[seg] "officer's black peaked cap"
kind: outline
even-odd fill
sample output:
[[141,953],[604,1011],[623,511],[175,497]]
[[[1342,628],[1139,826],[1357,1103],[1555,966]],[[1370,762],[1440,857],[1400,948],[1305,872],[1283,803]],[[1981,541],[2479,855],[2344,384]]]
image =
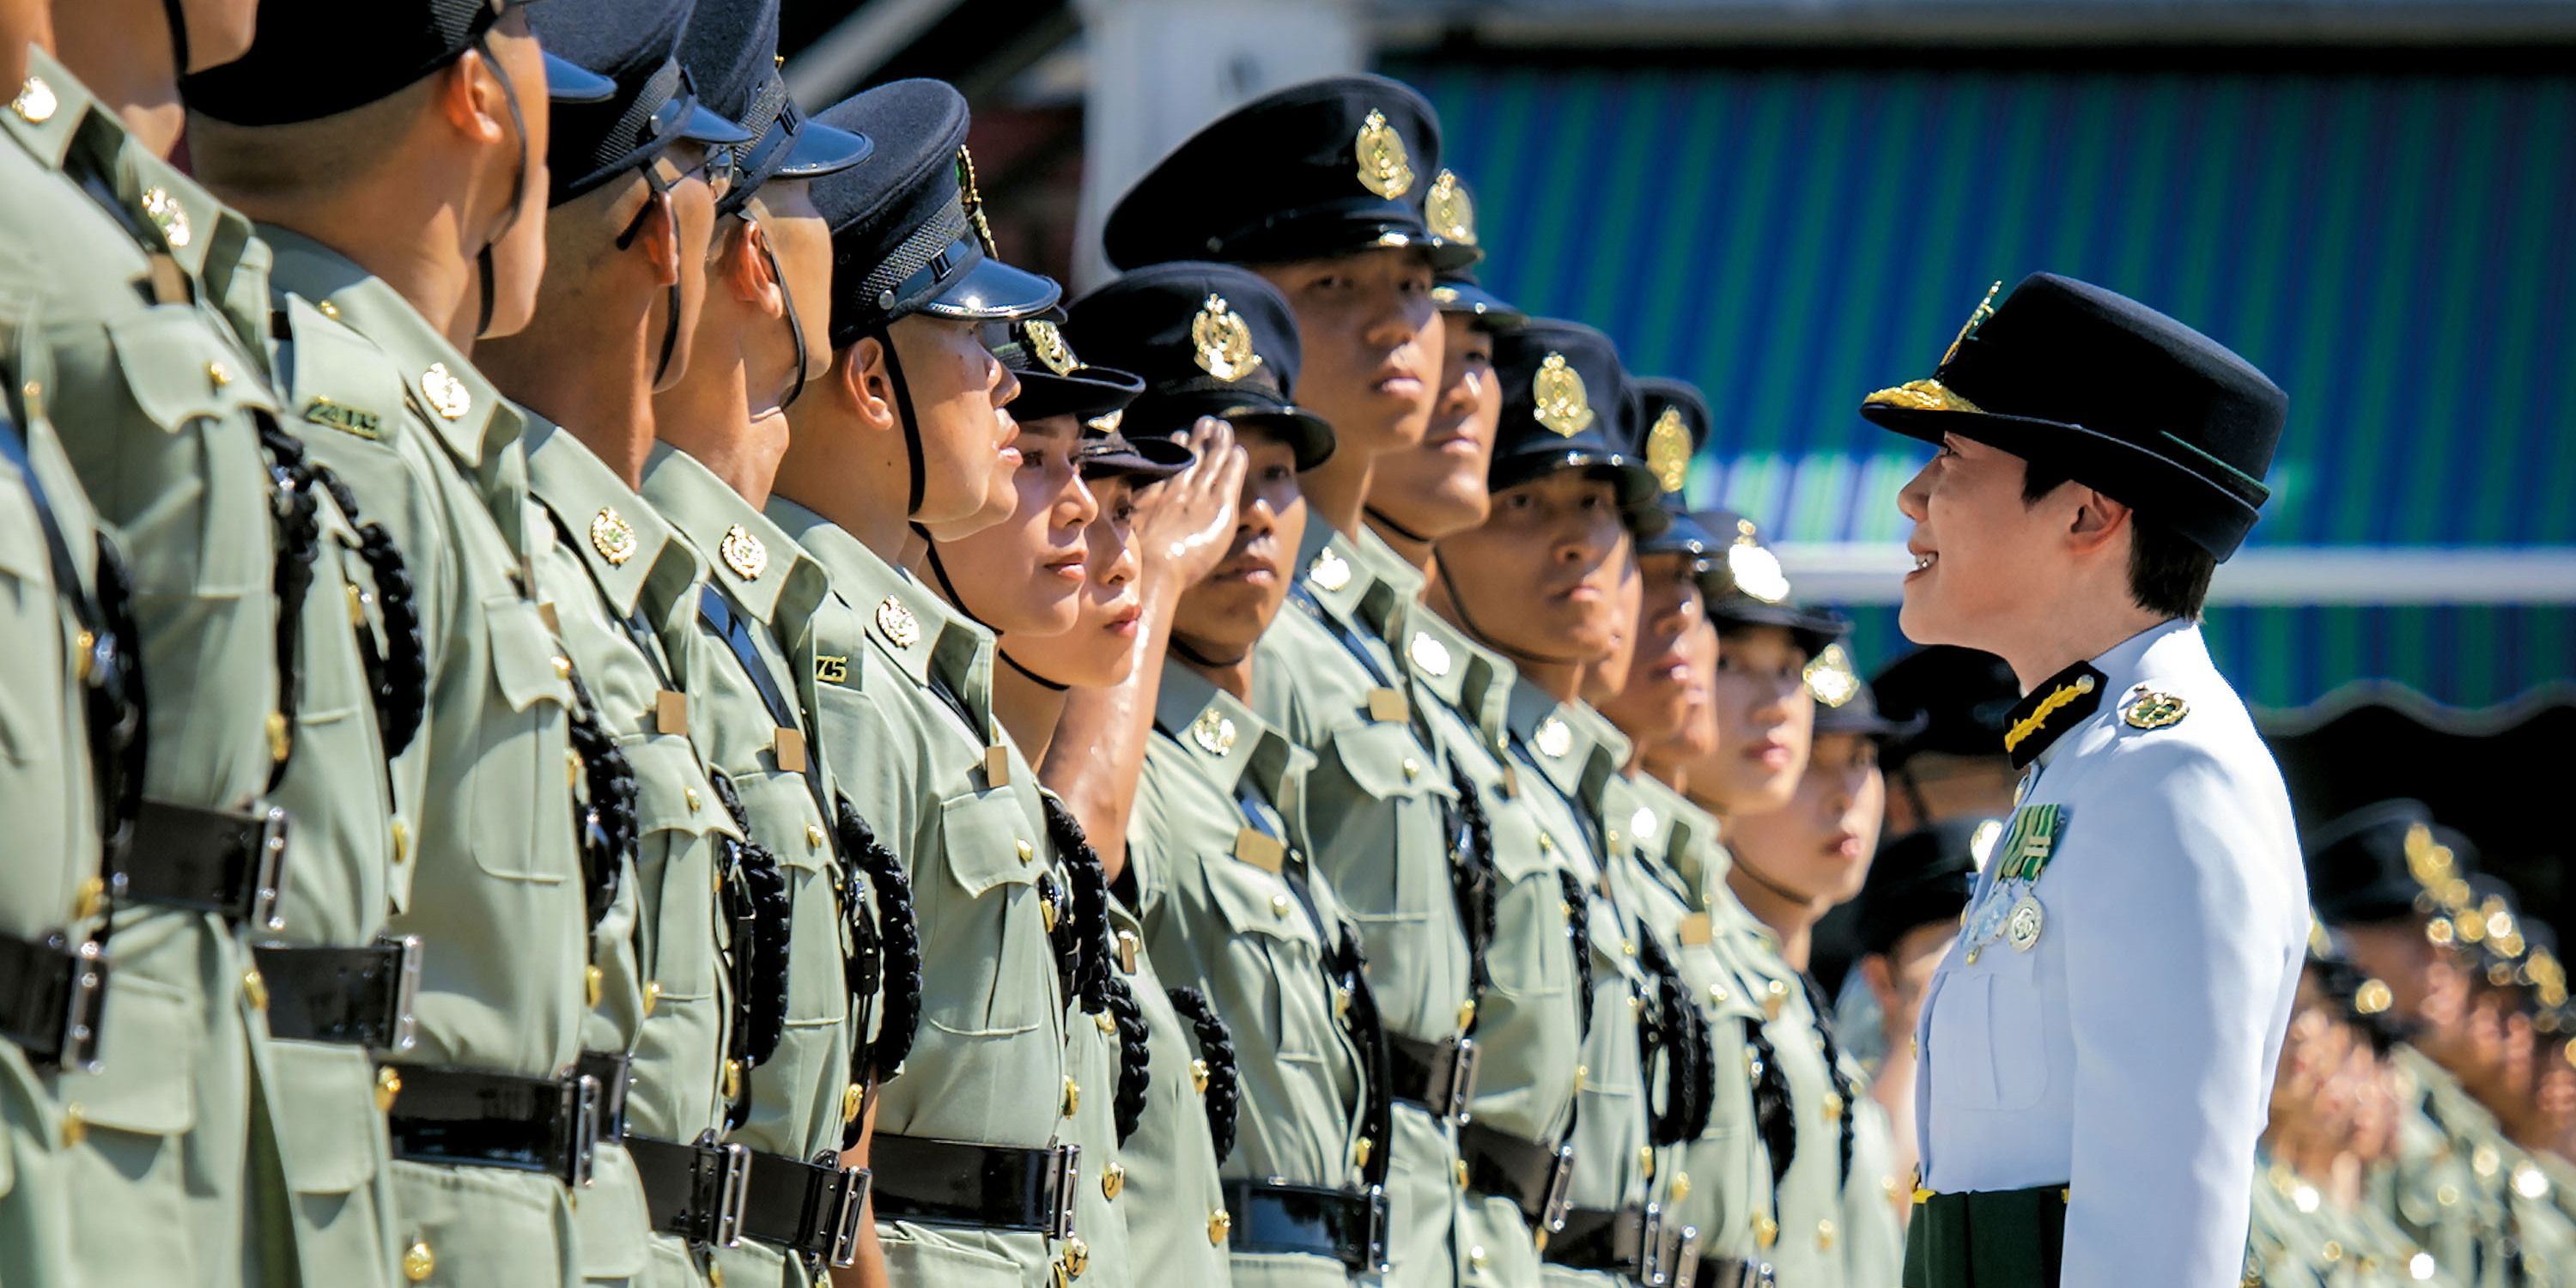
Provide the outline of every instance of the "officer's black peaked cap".
[[1932,378],[1873,393],[1861,413],[1886,428],[1934,443],[1950,432],[2056,468],[2174,529],[2222,561],[2234,553],[2250,530],[2269,491],[2264,481],[2286,419],[2287,395],[2255,367],[2214,340],[2151,308],[2096,285],[2042,272],[2026,278],[1955,346]]
[[[274,126],[318,120],[382,100],[448,65],[481,38],[509,10],[532,0],[260,0],[254,43],[241,59],[180,80],[185,106],[212,119],[242,126]],[[513,85],[521,99],[548,93],[558,101],[603,99],[615,88],[607,80],[548,53],[546,85]]]
[[697,0],[682,36],[678,57],[693,79],[705,105],[755,137],[733,151],[735,172],[731,186],[719,201],[720,213],[742,210],[766,180],[774,176],[807,179],[863,162],[875,148],[869,138],[806,120],[791,99],[777,59],[780,0]]
[[1435,112],[1419,93],[1399,82],[1371,75],[1343,75],[1290,86],[1244,104],[1182,142],[1121,197],[1106,220],[1103,235],[1106,258],[1121,269],[1183,259],[1254,263],[1321,258],[1380,247],[1422,246],[1436,268],[1463,267],[1481,256],[1475,246],[1434,237],[1426,224],[1421,203],[1439,169],[1440,133]]
[[1719,548],[1721,541],[1690,516],[1684,499],[1689,466],[1709,437],[1712,417],[1702,392],[1691,383],[1667,377],[1630,377],[1630,392],[1637,402],[1631,418],[1638,436],[1637,453],[1658,482],[1657,504],[1666,516],[1666,526],[1639,539],[1639,555],[1684,554],[1707,558]]
[[1089,359],[1134,372],[1146,381],[1146,391],[1125,412],[1125,423],[1141,437],[1186,429],[1197,417],[1213,416],[1274,435],[1292,446],[1299,470],[1315,468],[1331,456],[1336,440],[1329,424],[1291,401],[1303,353],[1291,309],[1273,286],[1247,269],[1218,263],[1179,261],[1149,266],[1113,280],[1070,305],[1068,325],[1081,339]]
[[1055,322],[1034,318],[987,325],[987,348],[1016,375],[1021,389],[1009,408],[1011,416],[1024,423],[1069,415],[1087,422],[1125,409],[1144,389],[1144,379],[1132,373],[1085,363],[1074,349],[1069,335]]
[[1913,755],[1926,752],[2004,760],[2003,741],[2013,707],[2022,699],[2018,680],[2007,662],[1992,654],[1952,645],[1933,645],[1917,649],[1888,664],[1869,682],[1878,705],[1894,719],[1924,721],[1918,733],[1888,748],[1881,765],[1892,772]]
[[1002,321],[1038,315],[1055,306],[1062,292],[1053,280],[1002,263],[987,254],[978,209],[970,209],[963,150],[970,122],[967,102],[953,86],[935,79],[904,79],[872,88],[816,114],[816,121],[877,140],[878,152],[869,162],[813,179],[810,196],[831,230],[834,259],[830,340],[838,348],[915,312],[963,320]]

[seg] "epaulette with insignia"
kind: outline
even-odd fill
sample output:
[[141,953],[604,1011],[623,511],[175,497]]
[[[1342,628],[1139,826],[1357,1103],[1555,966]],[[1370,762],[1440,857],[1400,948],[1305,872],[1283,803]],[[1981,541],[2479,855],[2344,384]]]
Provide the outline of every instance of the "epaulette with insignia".
[[2098,709],[2107,677],[2087,663],[2079,662],[2061,671],[2038,686],[2009,712],[2003,746],[2016,770],[2024,769],[2039,757],[2054,741]]
[[2189,707],[2185,700],[2177,696],[2151,690],[2142,685],[2132,690],[2121,710],[2123,720],[2129,727],[2141,730],[2161,729],[2180,723],[2188,713]]
[[331,314],[299,297],[290,297],[281,311],[279,331],[291,342],[281,357],[287,369],[280,373],[286,419],[319,426],[372,442],[384,442],[391,431],[390,419],[403,415],[405,375],[383,351],[335,319]]

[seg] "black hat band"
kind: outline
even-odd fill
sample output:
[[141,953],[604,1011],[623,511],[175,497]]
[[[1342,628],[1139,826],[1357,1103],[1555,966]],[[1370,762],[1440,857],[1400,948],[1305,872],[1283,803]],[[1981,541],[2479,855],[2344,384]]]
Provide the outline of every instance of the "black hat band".
[[[678,122],[677,114],[667,123],[660,119],[688,87],[685,71],[676,59],[668,60],[647,78],[609,124],[601,130],[581,158],[590,167],[575,178],[565,179],[559,170],[554,177],[550,205],[560,205],[584,195],[667,148]],[[582,108],[558,106],[555,129],[568,134],[579,125]]]
[[934,294],[940,284],[984,258],[983,246],[971,232],[971,222],[959,198],[953,196],[926,222],[917,228],[883,260],[866,272],[844,298],[854,317],[834,326],[834,344],[846,344],[872,325],[892,320],[907,307]]

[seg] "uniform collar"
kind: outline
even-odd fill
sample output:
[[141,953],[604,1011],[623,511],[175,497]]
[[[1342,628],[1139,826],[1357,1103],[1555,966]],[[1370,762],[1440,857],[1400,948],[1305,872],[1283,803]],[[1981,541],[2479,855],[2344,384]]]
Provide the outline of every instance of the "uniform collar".
[[2017,771],[2038,761],[2067,734],[2099,711],[2107,696],[2131,691],[2140,681],[2155,676],[2205,670],[2211,666],[2198,625],[2189,619],[2173,619],[2139,632],[2092,659],[2073,664],[2035,686],[2006,716],[2005,750]]
[[708,580],[766,627],[807,617],[829,587],[823,569],[801,546],[699,461],[668,444],[657,442],[648,454],[641,492],[709,562]]
[[7,113],[0,116],[0,128],[5,128],[33,158],[52,170],[62,170],[75,138],[97,104],[95,97],[66,67],[40,47],[28,47],[28,78],[16,89]]
[[1412,612],[1405,615],[1404,636],[1398,655],[1413,678],[1473,724],[1488,747],[1499,747],[1504,743],[1506,714],[1517,672],[1507,660],[1472,641],[1433,612]]
[[392,287],[334,249],[288,229],[262,224],[258,232],[275,249],[274,285],[314,300],[318,309],[371,341],[402,369],[407,400],[455,458],[470,470],[479,470],[486,459],[498,455],[523,432],[523,418],[450,342]]
[[881,655],[920,686],[929,687],[935,676],[965,702],[988,739],[992,723],[989,714],[994,636],[961,616],[914,578],[888,563],[850,533],[796,502],[773,495],[767,513],[822,562],[841,597],[858,611]]
[[[1562,703],[1523,677],[1516,680],[1507,708],[1507,727],[1511,737],[1525,748],[1528,758],[1567,799],[1589,805],[1597,801],[1600,785],[1625,757],[1625,739],[1595,714],[1587,719],[1580,703]],[[1616,741],[1617,755],[1600,740],[1604,735]]]
[[1311,526],[1300,555],[1303,583],[1320,606],[1340,620],[1365,628],[1393,649],[1403,633],[1408,611],[1423,588],[1422,577],[1373,531],[1365,528],[1354,538],[1320,524]]
[[1281,733],[1241,702],[1180,661],[1165,660],[1156,710],[1156,723],[1205,778],[1234,795],[1247,777],[1261,797],[1285,815],[1288,805],[1280,793],[1299,753]]
[[[1614,723],[1584,702],[1578,701],[1566,705],[1562,715],[1576,726],[1579,743],[1587,744],[1587,754],[1582,769],[1578,798],[1597,813],[1602,811],[1609,784],[1615,779],[1621,778],[1633,745]],[[1625,826],[1626,819],[1610,820],[1612,827]]]
[[573,434],[534,412],[523,412],[528,421],[527,442],[531,493],[560,523],[569,547],[580,557],[616,615],[630,617],[648,582],[685,584],[695,578],[698,561],[671,526]]

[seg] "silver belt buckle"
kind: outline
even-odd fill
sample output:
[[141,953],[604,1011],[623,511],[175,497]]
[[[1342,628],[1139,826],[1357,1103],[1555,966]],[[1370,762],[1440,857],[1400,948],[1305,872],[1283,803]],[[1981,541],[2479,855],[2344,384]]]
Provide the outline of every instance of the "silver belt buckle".
[[1051,1238],[1058,1240],[1070,1239],[1076,1232],[1076,1204],[1081,1146],[1073,1144],[1057,1147],[1056,1155],[1060,1162],[1051,1199],[1055,1206],[1054,1220],[1048,1233]]
[[1667,1283],[1670,1288],[1693,1288],[1699,1268],[1699,1252],[1702,1242],[1701,1232],[1695,1225],[1677,1224],[1672,1227],[1671,1252],[1667,1261]]
[[1392,1267],[1388,1252],[1390,1213],[1388,1199],[1383,1185],[1370,1185],[1364,1197],[1364,1205],[1366,1214],[1364,1260],[1381,1276],[1391,1273]]
[[56,1063],[63,1070],[94,1073],[100,1069],[98,1017],[109,965],[99,944],[85,941],[67,952],[73,960],[66,989],[61,1032]]
[[281,909],[282,878],[286,860],[289,816],[283,808],[271,807],[262,817],[254,863],[254,884],[249,911],[250,919],[272,933],[283,931],[287,924]]
[[568,1161],[566,1183],[575,1188],[587,1188],[592,1185],[594,1156],[597,1142],[597,1119],[601,1090],[598,1080],[590,1075],[579,1075],[563,1079],[563,1112],[571,1116],[571,1155]]
[[872,1183],[872,1173],[865,1168],[845,1167],[840,1172],[842,1191],[832,1216],[832,1242],[829,1255],[830,1263],[837,1268],[854,1264],[859,1245],[862,1209]]
[[749,1147],[736,1143],[717,1143],[713,1129],[701,1134],[700,1147],[716,1159],[716,1210],[711,1242],[728,1250],[739,1246],[746,1214],[749,1176],[753,1161]]
[[1647,1288],[1669,1288],[1666,1251],[1663,1241],[1663,1214],[1659,1204],[1648,1202],[1643,1211],[1640,1231],[1637,1269],[1639,1281]]
[[1543,1199],[1540,1220],[1541,1227],[1549,1234],[1561,1233],[1565,1225],[1567,1212],[1570,1205],[1570,1190],[1574,1172],[1575,1148],[1570,1141],[1560,1145]]
[[1476,1084],[1480,1050],[1473,1038],[1461,1036],[1456,1041],[1449,1087],[1450,1120],[1461,1127],[1471,1120],[1470,1104]]
[[397,939],[378,939],[378,946],[397,950],[399,959],[392,1012],[383,1030],[390,1037],[383,1050],[393,1053],[407,1052],[415,1048],[417,1037],[417,1017],[415,1012],[421,976],[422,942],[417,935],[407,935]]

